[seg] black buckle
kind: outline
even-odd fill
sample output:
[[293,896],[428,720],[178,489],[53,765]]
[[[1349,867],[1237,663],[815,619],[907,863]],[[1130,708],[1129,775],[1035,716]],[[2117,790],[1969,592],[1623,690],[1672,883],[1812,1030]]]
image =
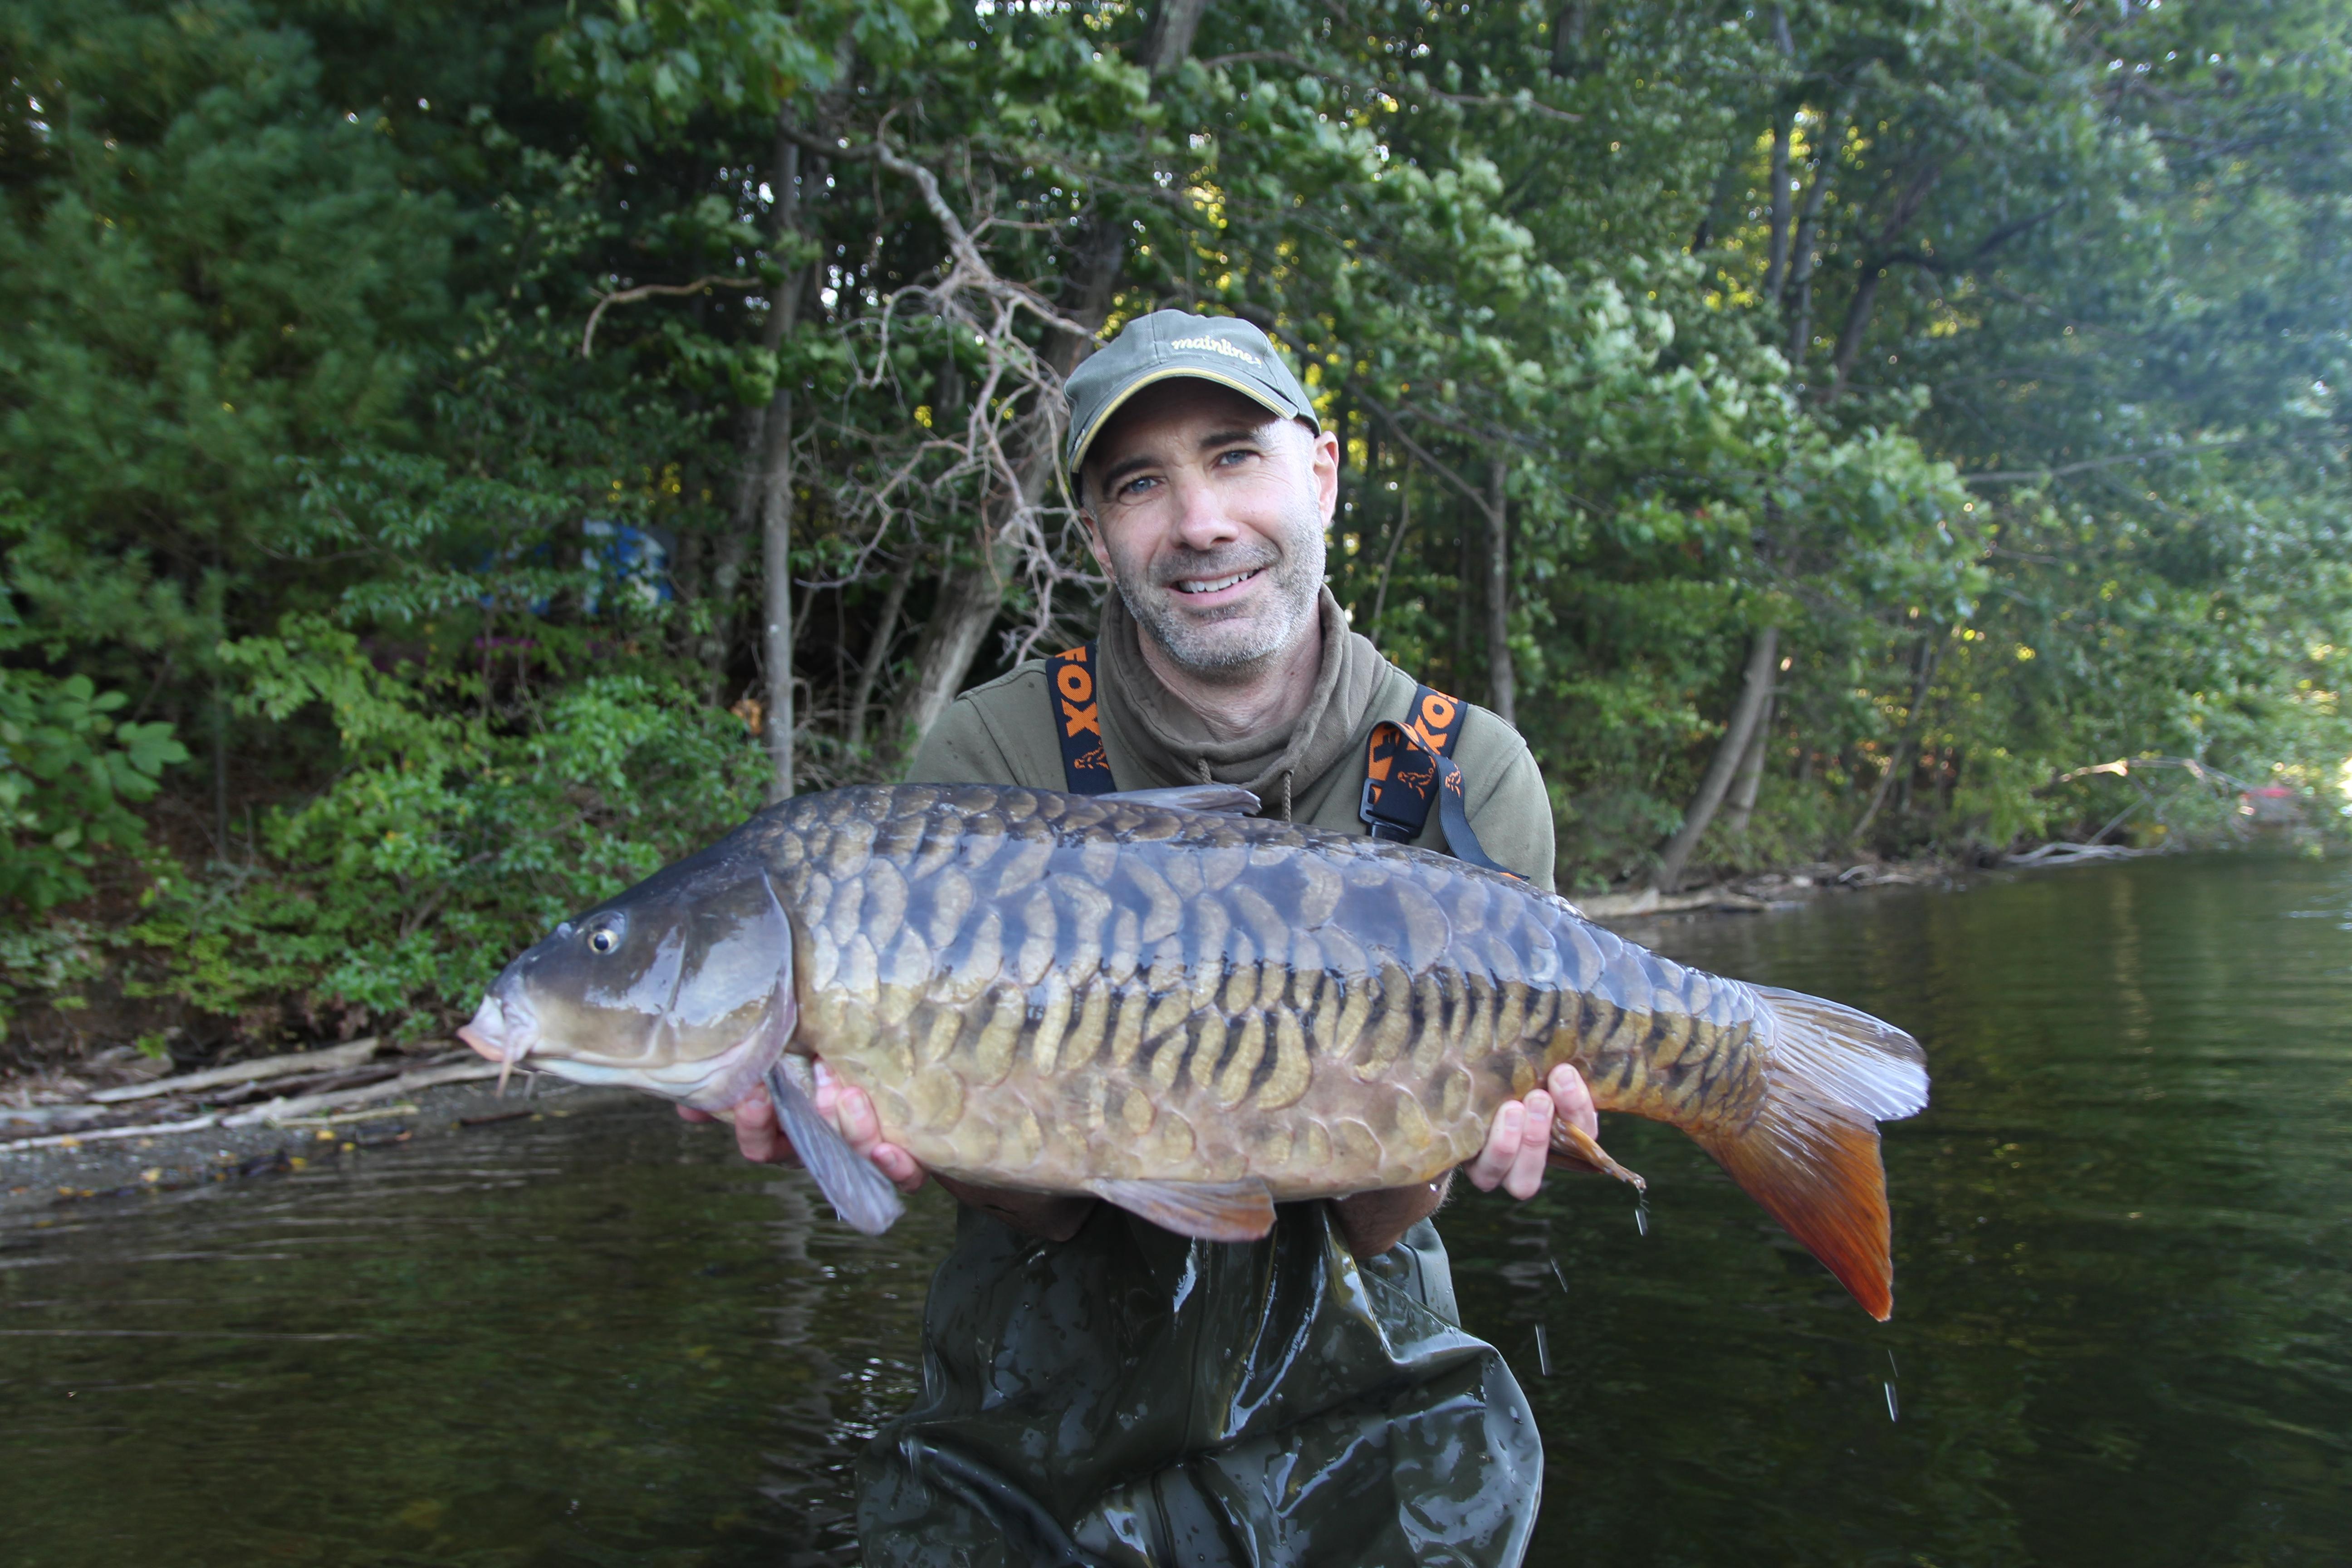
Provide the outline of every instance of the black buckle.
[[1360,818],[1369,826],[1371,837],[1377,841],[1409,842],[1416,830],[1412,825],[1381,814],[1376,803],[1380,786],[1378,782],[1368,776],[1364,782],[1360,806]]

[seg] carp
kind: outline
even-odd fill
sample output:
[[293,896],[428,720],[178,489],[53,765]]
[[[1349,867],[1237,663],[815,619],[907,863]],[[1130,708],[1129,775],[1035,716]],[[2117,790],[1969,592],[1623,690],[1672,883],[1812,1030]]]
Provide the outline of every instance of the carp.
[[[785,1133],[846,1222],[878,1233],[901,1212],[897,1191],[814,1111],[814,1059],[871,1096],[884,1133],[928,1168],[991,1186],[1095,1195],[1187,1236],[1237,1241],[1266,1234],[1277,1203],[1429,1182],[1478,1152],[1496,1110],[1567,1061],[1585,1077],[1597,1107],[1669,1122],[1691,1135],[1882,1321],[1891,1310],[1889,1219],[1875,1122],[1907,1117],[1927,1104],[1925,1058],[1908,1034],[1841,1004],[1686,969],[1592,925],[1566,900],[1434,852],[1250,816],[1255,798],[1223,785],[1088,796],[1014,787],[919,784],[845,788],[772,805],[716,844],[561,926],[507,966],[460,1037],[487,1058],[583,1082],[625,1084],[716,1112],[766,1085]],[[1572,1129],[1554,1150],[1631,1176]]]

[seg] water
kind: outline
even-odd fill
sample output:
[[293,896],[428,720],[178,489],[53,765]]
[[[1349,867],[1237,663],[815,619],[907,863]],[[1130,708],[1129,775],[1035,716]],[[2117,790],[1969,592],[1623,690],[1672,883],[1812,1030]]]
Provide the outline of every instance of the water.
[[[1950,894],[1887,892],[1757,919],[1667,924],[1634,934],[1696,963],[1844,998],[1916,1029],[1932,1053],[1937,1105],[1886,1140],[1896,1224],[1896,1319],[1876,1326],[1677,1133],[1619,1121],[1603,1136],[1652,1185],[1645,1237],[1630,1191],[1595,1179],[1557,1181],[1536,1204],[1465,1200],[1445,1219],[1467,1323],[1511,1354],[1541,1417],[1550,1468],[1532,1563],[1593,1564],[2336,1564],[2352,1557],[2352,867],[2241,858],[2080,868]],[[778,1564],[853,1562],[849,1456],[914,1391],[920,1293],[950,1218],[934,1194],[879,1243],[815,1219],[803,1182],[735,1163],[721,1138],[635,1107],[488,1129],[227,1189],[70,1211],[0,1228],[0,1564]]]

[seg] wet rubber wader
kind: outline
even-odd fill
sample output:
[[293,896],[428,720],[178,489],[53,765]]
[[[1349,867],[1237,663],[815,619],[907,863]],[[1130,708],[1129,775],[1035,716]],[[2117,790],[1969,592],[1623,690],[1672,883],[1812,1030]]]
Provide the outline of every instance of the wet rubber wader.
[[[1272,1568],[1276,1565],[1500,1568],[1521,1561],[1541,1493],[1542,1450],[1524,1394],[1496,1351],[1461,1330],[1444,1246],[1426,1220],[1380,1258],[1356,1260],[1328,1202],[1279,1205],[1275,1231],[1255,1244],[1193,1242],[1101,1204],[1069,1243],[1034,1240],[973,1208],[959,1211],[956,1247],[935,1276],[925,1310],[922,1397],[883,1429],[859,1459],[859,1531],[868,1564],[952,1568]],[[1454,751],[1467,706],[1423,686],[1402,722],[1374,723],[1363,757],[1360,820],[1375,837],[1412,840],[1434,805],[1452,852],[1491,866],[1469,825]],[[1062,788],[1095,795],[1118,788],[1102,742],[1096,651],[1088,645],[1045,661],[1045,708],[1060,753]]]

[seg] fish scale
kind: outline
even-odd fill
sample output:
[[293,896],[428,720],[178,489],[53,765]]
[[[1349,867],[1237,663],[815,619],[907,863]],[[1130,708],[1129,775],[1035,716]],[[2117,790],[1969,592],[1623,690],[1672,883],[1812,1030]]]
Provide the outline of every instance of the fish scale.
[[[1001,786],[914,785],[844,789],[770,806],[728,838],[567,925],[510,965],[465,1036],[485,1053],[597,1081],[627,1081],[721,1111],[772,1077],[780,1058],[815,1058],[872,1099],[884,1135],[929,1168],[986,1185],[1097,1194],[1193,1234],[1230,1237],[1262,1231],[1277,1202],[1427,1183],[1478,1152],[1500,1107],[1565,1062],[1583,1073],[1598,1106],[1675,1123],[1696,1138],[1880,1314],[1889,1301],[1885,1207],[1874,1123],[1923,1105],[1927,1078],[1908,1035],[1835,1004],[1698,973],[1622,941],[1553,894],[1428,851],[1187,805],[1226,789],[1088,797]],[[810,1115],[795,1137],[835,1137]]]

